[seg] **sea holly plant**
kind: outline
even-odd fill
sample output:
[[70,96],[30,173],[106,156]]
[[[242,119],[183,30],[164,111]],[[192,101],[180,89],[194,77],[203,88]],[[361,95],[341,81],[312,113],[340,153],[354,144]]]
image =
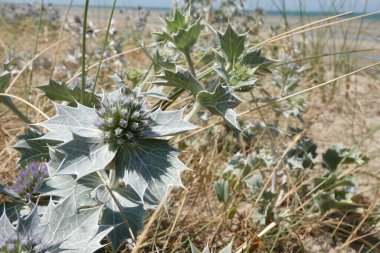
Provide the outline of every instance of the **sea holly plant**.
[[102,206],[101,223],[117,227],[108,236],[115,253],[127,239],[133,240],[142,226],[142,220],[146,213],[143,207],[151,207],[164,199],[170,186],[181,186],[180,172],[186,168],[178,158],[179,151],[169,145],[169,140],[162,138],[194,129],[197,127],[182,119],[182,110],[176,111],[148,110],[146,100],[140,96],[138,90],[131,90],[124,86],[103,96],[98,109],[89,107],[79,104],[75,107],[56,104],[57,116],[39,124],[50,131],[38,140],[58,141],[62,143],[58,146],[50,148],[49,176],[40,189],[41,195],[49,195],[65,198],[73,191],[78,200],[78,207],[93,206]]
[[197,128],[182,119],[182,111],[163,111],[159,109],[153,112],[146,110],[144,102],[136,92],[122,86],[117,90],[108,94],[105,94],[99,109],[87,107],[80,104],[76,107],[70,107],[56,104],[58,114],[54,117],[39,125],[46,128],[50,131],[42,139],[54,140],[64,142],[56,148],[66,154],[57,168],[56,175],[74,175],[78,179],[95,172],[110,168],[110,189],[117,189],[120,185],[120,180],[126,185],[131,186],[142,200],[147,190],[160,199],[164,198],[169,185],[181,185],[179,176],[179,172],[185,169],[184,165],[177,159],[178,151],[170,146],[167,140],[157,138],[159,137],[170,136]]
[[102,247],[101,240],[112,230],[111,226],[98,225],[98,219],[101,211],[101,207],[90,208],[79,210],[76,209],[76,198],[72,195],[55,205],[51,200],[41,218],[38,214],[38,208],[36,205],[31,212],[25,218],[18,215],[17,226],[15,228],[7,216],[6,212],[3,212],[0,218],[0,248],[1,252],[11,253],[18,252],[34,252],[38,253],[57,252],[93,252]]
[[[234,110],[242,101],[234,92],[248,92],[257,86],[257,75],[265,72],[273,61],[261,56],[261,49],[248,50],[246,46],[246,34],[237,34],[230,24],[224,32],[217,32],[210,27],[215,35],[216,48],[211,48],[213,59],[212,65],[203,72],[198,74],[194,67],[193,61],[190,55],[190,46],[185,50],[177,45],[169,35],[160,34],[160,36],[168,41],[173,43],[176,48],[185,55],[189,70],[187,70],[177,65],[176,69],[167,69],[163,66],[163,72],[158,76],[162,79],[154,82],[155,84],[175,87],[174,93],[177,94],[186,90],[192,94],[194,99],[194,104],[192,109],[187,118],[189,121],[202,108],[208,109],[212,113],[223,117],[230,126],[237,131],[241,131],[239,123],[237,119],[237,114]],[[173,20],[167,20],[167,29],[172,31],[172,33],[178,32],[178,27],[187,27],[188,19],[182,14],[177,18],[177,11]],[[210,72],[214,73],[213,78],[209,78],[205,83],[200,80],[206,75],[210,75]],[[188,36],[187,41],[192,47],[193,43],[193,37]],[[198,33],[194,34],[199,37]]]

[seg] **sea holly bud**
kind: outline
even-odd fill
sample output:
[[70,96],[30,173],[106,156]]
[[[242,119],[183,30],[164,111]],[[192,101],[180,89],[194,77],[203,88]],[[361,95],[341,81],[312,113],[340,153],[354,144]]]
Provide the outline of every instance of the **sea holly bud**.
[[114,98],[106,98],[101,104],[101,108],[97,111],[98,117],[94,124],[103,132],[104,142],[113,145],[123,145],[128,143],[141,136],[143,130],[149,126],[149,120],[147,116],[147,112],[144,108],[143,102],[141,102],[136,93],[132,92],[127,94],[121,93]]

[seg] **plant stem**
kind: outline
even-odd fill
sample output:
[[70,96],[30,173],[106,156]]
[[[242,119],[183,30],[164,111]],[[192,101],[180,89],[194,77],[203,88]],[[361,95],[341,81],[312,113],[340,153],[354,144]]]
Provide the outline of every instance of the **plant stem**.
[[[112,21],[113,16],[116,3],[116,0],[114,0],[113,3],[109,20],[106,32],[105,39],[103,45],[102,50],[97,69],[95,78],[89,100],[91,101],[92,96],[95,91],[96,86],[100,71],[104,55],[105,50],[107,43],[109,32]],[[83,89],[82,90],[83,92]]]
[[187,52],[184,52],[185,57],[187,62],[189,66],[190,73],[196,78],[196,75],[193,62],[192,61],[189,50],[185,51]]
[[197,101],[196,101],[193,106],[191,111],[187,114],[184,120],[190,122],[191,120],[201,108],[202,107],[201,104]]
[[[195,116],[197,112],[201,109],[202,105],[196,100],[191,111],[190,111],[188,115],[187,116],[186,114],[185,121],[189,121]],[[189,69],[192,75],[196,78],[196,75],[193,62],[191,58],[189,50],[188,50],[183,54],[185,54],[186,60],[189,66]]]
[[142,92],[146,91],[148,89],[149,85],[149,81],[151,80],[155,73],[153,64],[152,64],[149,69],[148,73],[145,76],[144,80],[139,84],[138,85],[141,89]]
[[82,36],[82,69],[81,88],[82,88],[81,93],[80,100],[82,104],[83,104],[85,88],[86,86],[86,42],[87,22],[87,16],[89,5],[89,0],[86,0],[85,4],[84,15],[83,25]]
[[116,168],[114,167],[110,170],[108,186],[111,190],[115,190],[119,187],[119,183],[118,178],[116,174]]

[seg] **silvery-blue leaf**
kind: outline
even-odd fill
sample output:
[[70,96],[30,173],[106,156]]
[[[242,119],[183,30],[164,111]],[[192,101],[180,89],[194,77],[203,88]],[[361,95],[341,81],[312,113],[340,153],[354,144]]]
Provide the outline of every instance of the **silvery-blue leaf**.
[[0,194],[2,194],[9,197],[17,199],[21,199],[21,197],[16,192],[4,185],[0,184]]
[[190,243],[191,253],[210,253],[209,247],[207,246],[204,248],[202,252],[191,242]]
[[44,135],[34,128],[28,127],[24,133],[18,137],[19,141],[14,145],[12,147],[21,153],[21,157],[18,161],[19,164],[23,165],[30,161],[40,161],[44,159],[49,159],[49,150],[48,146],[55,146],[61,143],[57,141],[36,139]]
[[222,249],[219,253],[232,253],[232,240],[226,247]]
[[11,222],[15,222],[19,218],[19,214],[25,215],[30,213],[34,207],[35,206],[32,202],[26,203],[23,200],[15,199],[11,202],[6,202],[0,203],[0,217],[3,213],[5,209],[6,214],[8,218]]
[[44,236],[44,241],[50,243],[48,244],[62,243],[60,247],[64,249],[68,252],[91,253],[104,246],[99,243],[112,229],[112,227],[102,226],[98,225],[99,218],[101,211],[101,207],[77,210],[77,202],[74,196],[70,194],[70,196],[55,206],[52,202],[50,202],[46,211],[41,219],[41,223],[46,225]]
[[113,252],[118,252],[119,249],[127,240],[132,241],[137,238],[138,233],[141,229],[143,224],[143,219],[146,214],[146,212],[141,204],[133,201],[133,198],[139,197],[128,187],[119,189],[110,193],[108,188],[103,185],[96,189],[96,200],[105,204],[102,214],[102,225],[109,225],[115,228],[107,235],[112,247]]
[[143,140],[137,140],[134,145],[119,150],[115,159],[115,163],[118,176],[122,178],[126,185],[130,185],[137,193],[142,200],[147,189],[159,200],[165,197],[168,190],[169,186],[182,186],[180,176],[180,172],[186,169],[185,165],[177,157],[179,153],[178,151],[169,145],[167,141],[163,140],[150,139],[146,140],[142,139]]
[[51,176],[56,173],[56,169],[57,169],[64,158],[64,154],[63,154],[56,150],[50,148],[50,153],[51,161],[47,164],[50,177],[46,178],[43,182],[41,186],[38,191],[43,196],[56,196],[61,198],[65,198],[72,194],[76,197],[78,206],[91,206],[97,204],[90,196],[91,191],[98,186],[99,176],[95,173],[90,174],[78,180],[76,180],[74,176],[68,175],[59,175]]
[[17,237],[17,234],[15,230],[7,216],[6,212],[3,212],[3,213],[0,218],[0,238],[15,237]]
[[222,85],[218,84],[213,92],[203,91],[199,92],[196,98],[198,102],[209,110],[214,114],[222,116],[227,122],[237,130],[241,131],[239,124],[237,120],[237,114],[231,109],[240,104],[241,100],[235,96],[232,92],[232,87],[223,87]]
[[181,133],[187,131],[193,130],[198,127],[182,119],[183,110],[170,111],[162,111],[160,108],[150,114],[150,119],[152,124],[147,130],[143,131],[143,137],[150,137],[148,138],[156,137],[172,135]]
[[97,171],[102,170],[112,161],[116,154],[116,150],[112,149],[109,144],[104,144],[102,140],[98,138],[84,137],[79,135],[73,134],[73,139],[70,141],[58,147],[65,155],[64,159],[62,161],[58,166],[56,174],[61,175],[75,175],[77,179]]
[[80,104],[75,108],[59,104],[55,104],[57,115],[37,125],[44,127],[50,131],[44,136],[39,139],[55,140],[58,141],[67,142],[73,139],[73,133],[81,135],[85,137],[97,137],[101,136],[101,131],[93,124],[97,118],[97,114],[95,109],[84,106]]

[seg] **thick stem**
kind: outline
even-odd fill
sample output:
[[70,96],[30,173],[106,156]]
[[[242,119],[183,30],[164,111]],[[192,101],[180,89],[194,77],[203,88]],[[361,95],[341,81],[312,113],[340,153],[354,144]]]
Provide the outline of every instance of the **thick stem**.
[[109,178],[108,186],[110,189],[111,190],[115,190],[119,188],[119,182],[118,178],[116,174],[116,168],[113,167],[110,171]]
[[193,106],[192,110],[187,114],[184,120],[190,122],[191,120],[201,108],[202,107],[200,103],[197,101],[196,101]]

